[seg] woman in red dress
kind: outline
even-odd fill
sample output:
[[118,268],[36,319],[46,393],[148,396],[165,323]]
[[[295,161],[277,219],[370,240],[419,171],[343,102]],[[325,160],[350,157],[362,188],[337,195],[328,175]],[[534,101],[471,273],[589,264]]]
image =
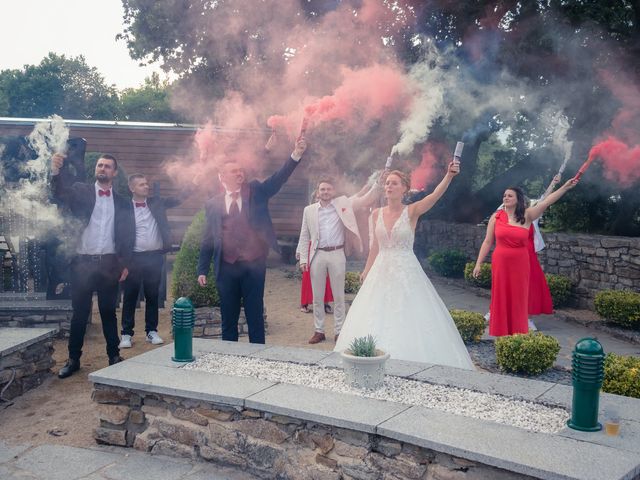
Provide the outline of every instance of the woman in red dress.
[[535,246],[534,238],[535,232],[535,226],[532,222],[529,232],[528,250],[530,263],[530,272],[528,310],[528,315],[553,314],[553,304],[551,294],[546,279],[545,275],[540,265]]
[[494,243],[496,247],[492,255],[492,280],[489,335],[502,336],[528,332],[528,316],[531,261],[529,251],[529,232],[532,222],[541,216],[546,209],[561,198],[566,192],[577,184],[578,180],[570,179],[562,187],[545,198],[534,206],[525,209],[525,195],[519,187],[512,187],[505,190],[503,197],[503,209],[493,214],[487,227],[487,232],[479,253],[473,273],[475,278],[480,274],[481,266]]

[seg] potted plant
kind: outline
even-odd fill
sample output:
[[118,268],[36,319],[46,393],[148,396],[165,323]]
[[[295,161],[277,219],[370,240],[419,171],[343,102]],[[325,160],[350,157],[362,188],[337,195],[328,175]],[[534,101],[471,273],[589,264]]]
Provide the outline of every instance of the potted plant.
[[385,372],[385,363],[390,355],[376,348],[376,342],[373,336],[369,335],[365,337],[359,337],[354,339],[351,343],[348,349],[341,352],[342,359],[346,380],[349,385],[356,388],[377,389],[383,384]]

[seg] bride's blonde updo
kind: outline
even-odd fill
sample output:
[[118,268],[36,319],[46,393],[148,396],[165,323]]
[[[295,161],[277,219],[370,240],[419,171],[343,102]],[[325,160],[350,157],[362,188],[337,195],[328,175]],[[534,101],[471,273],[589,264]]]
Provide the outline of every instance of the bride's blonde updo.
[[402,185],[404,186],[407,191],[410,189],[410,176],[405,173],[401,171],[397,170],[391,170],[387,175],[387,179],[389,175],[393,175],[397,176],[400,180]]

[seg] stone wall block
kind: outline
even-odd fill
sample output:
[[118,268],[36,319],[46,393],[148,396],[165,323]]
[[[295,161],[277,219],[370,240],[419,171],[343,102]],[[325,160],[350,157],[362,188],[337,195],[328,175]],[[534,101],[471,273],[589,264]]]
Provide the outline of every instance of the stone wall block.
[[157,455],[175,456],[184,458],[195,459],[197,456],[194,448],[171,440],[161,439],[156,441],[151,450],[151,453]]
[[208,425],[209,421],[207,417],[201,415],[195,411],[190,409],[181,408],[177,408],[171,413],[175,418],[193,423],[197,425],[204,426]]
[[311,432],[309,436],[311,440],[318,449],[324,454],[328,453],[334,446],[334,439],[329,433],[322,434],[318,432]]
[[326,467],[330,469],[334,470],[337,468],[338,464],[337,460],[328,457],[319,453],[318,453],[315,458],[316,463],[317,463]]
[[156,417],[160,417],[160,418],[168,416],[169,411],[165,408],[158,406],[147,405],[146,403],[141,407],[141,411],[146,415]]
[[98,416],[101,421],[104,421],[114,425],[123,425],[127,421],[130,411],[130,407],[122,405],[116,405],[102,404],[98,406]]
[[145,415],[143,411],[139,410],[131,410],[129,416],[129,421],[134,424],[139,425],[144,423],[145,421]]
[[200,407],[195,409],[198,414],[206,417],[220,421],[228,421],[232,420],[235,414],[233,412],[225,411],[209,408]]
[[197,445],[203,445],[207,443],[207,436],[208,430],[188,422],[168,418],[156,418],[153,425],[163,437],[170,439],[181,444],[190,446]]
[[280,444],[289,438],[290,434],[273,423],[262,419],[257,419],[255,420],[240,420],[233,423],[233,428],[238,431],[252,437],[264,440],[271,443]]
[[94,438],[98,443],[121,446],[127,446],[126,437],[126,430],[118,430],[107,428],[99,427],[94,429],[93,434],[94,434]]
[[350,430],[339,428],[337,428],[335,432],[335,438],[351,444],[357,446],[368,448],[370,447],[370,435],[366,433]]
[[427,466],[411,461],[409,457],[399,458],[400,457],[390,458],[378,453],[374,452],[367,457],[366,464],[374,468],[379,471],[386,472],[394,472],[399,478],[414,479],[421,479],[427,470]]
[[134,437],[133,447],[134,449],[146,452],[150,452],[157,441],[162,438],[158,431],[152,428],[150,428],[138,434]]
[[333,453],[340,456],[345,457],[361,460],[365,458],[370,451],[366,448],[352,445],[348,443],[343,442],[337,439],[334,444]]
[[242,451],[244,445],[246,440],[246,437],[238,432],[233,431],[230,425],[228,429],[225,425],[215,422],[210,422],[208,426],[208,432],[209,446],[212,443],[228,450],[233,450]]
[[92,393],[92,400],[98,403],[116,404],[123,403],[128,403],[132,394],[123,390],[115,389],[101,389],[95,388]]
[[378,440],[373,449],[373,451],[379,452],[388,457],[392,457],[397,455],[402,452],[402,443],[382,437],[378,439]]
[[247,461],[242,454],[238,454],[215,445],[204,445],[199,447],[199,454],[204,459],[225,466],[238,467],[246,471],[248,465]]

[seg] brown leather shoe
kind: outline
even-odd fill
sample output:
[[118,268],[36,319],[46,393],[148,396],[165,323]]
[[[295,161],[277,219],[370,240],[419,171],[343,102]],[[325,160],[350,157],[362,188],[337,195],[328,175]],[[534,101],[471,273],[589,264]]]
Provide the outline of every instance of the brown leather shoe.
[[311,344],[316,344],[326,340],[326,337],[324,333],[319,332],[315,332],[313,336],[309,339],[308,343]]

